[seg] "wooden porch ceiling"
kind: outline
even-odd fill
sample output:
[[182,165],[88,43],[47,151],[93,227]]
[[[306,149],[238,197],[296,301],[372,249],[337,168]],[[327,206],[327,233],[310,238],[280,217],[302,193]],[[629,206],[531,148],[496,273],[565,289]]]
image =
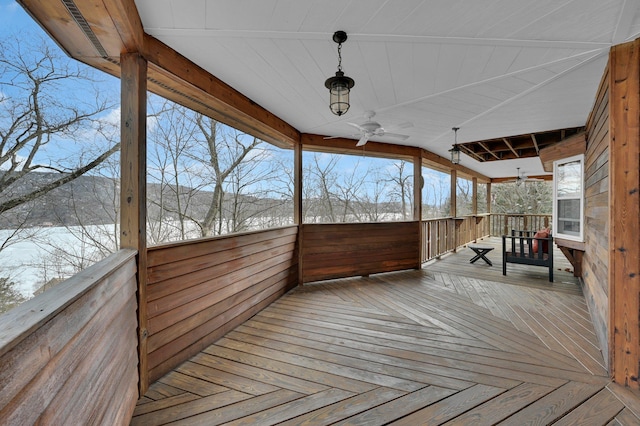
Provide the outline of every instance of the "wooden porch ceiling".
[[458,144],[462,152],[476,160],[482,162],[514,159],[538,157],[541,149],[563,141],[572,136],[584,131],[584,127],[572,127],[550,131],[538,132],[514,136],[462,143]]

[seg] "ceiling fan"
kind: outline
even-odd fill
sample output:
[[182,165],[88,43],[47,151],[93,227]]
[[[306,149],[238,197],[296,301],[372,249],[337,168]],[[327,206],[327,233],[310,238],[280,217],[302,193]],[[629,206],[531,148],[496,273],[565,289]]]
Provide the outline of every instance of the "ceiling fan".
[[519,166],[518,168],[517,166],[517,175],[515,179],[515,180],[509,182],[515,182],[516,186],[520,186],[523,182],[530,181],[542,181],[542,179],[530,178],[523,171],[521,174]]
[[[403,141],[409,138],[409,135],[387,132],[378,122],[371,120],[375,115],[375,111],[368,111],[364,113],[367,121],[361,124],[351,123],[346,123],[354,127],[360,132],[349,136],[353,137],[358,136],[360,137],[356,145],[358,147],[365,145],[370,138],[377,136],[386,136],[399,139]],[[400,128],[404,128],[411,127],[413,123],[407,122],[395,127]],[[336,137],[326,137],[325,139],[338,138]]]

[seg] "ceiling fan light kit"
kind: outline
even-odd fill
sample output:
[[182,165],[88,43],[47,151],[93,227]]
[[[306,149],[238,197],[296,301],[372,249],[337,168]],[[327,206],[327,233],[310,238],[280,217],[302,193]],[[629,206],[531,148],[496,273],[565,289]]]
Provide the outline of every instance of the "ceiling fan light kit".
[[355,84],[354,80],[344,74],[341,63],[342,59],[341,54],[342,45],[347,39],[347,34],[343,31],[336,31],[333,36],[333,41],[338,44],[338,69],[335,76],[328,78],[325,82],[325,87],[330,91],[330,108],[333,114],[340,116],[346,113],[350,106],[349,94],[351,88],[353,88]]

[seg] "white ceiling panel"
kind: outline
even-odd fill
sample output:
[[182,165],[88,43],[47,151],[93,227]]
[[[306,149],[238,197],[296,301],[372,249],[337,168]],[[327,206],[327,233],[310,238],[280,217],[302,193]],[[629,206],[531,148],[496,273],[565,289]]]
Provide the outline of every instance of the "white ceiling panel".
[[[474,141],[584,125],[593,102],[610,46],[637,37],[640,32],[640,0],[225,0],[135,0],[146,32],[173,48],[304,133],[347,136],[353,133],[346,122],[363,122],[365,110],[376,111],[376,120],[386,127],[412,121],[413,126],[400,132],[411,135],[405,143],[446,156],[451,143],[453,126],[460,126],[459,141]],[[337,72],[337,45],[330,39],[335,30],[344,30],[350,35],[342,50],[344,73],[355,80],[349,112],[341,118],[330,113],[324,81]],[[493,178],[512,171],[510,164],[490,167],[471,160],[467,164]],[[381,138],[391,144],[399,141]]]

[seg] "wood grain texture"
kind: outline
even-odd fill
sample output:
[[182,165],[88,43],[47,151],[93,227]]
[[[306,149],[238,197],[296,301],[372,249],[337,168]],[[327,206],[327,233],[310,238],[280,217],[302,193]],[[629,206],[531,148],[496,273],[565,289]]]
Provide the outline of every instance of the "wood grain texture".
[[539,153],[540,160],[546,172],[553,173],[553,163],[554,161],[585,153],[586,149],[586,136],[585,131],[577,134],[573,135],[566,139],[541,149]]
[[640,305],[640,245],[637,238],[640,233],[640,39],[611,48],[610,57],[610,126],[609,175],[610,185],[609,228],[609,299],[610,367],[615,382],[636,390],[640,389]]
[[[478,425],[509,424],[547,424],[558,421],[574,424],[606,425],[614,419],[622,424],[637,424],[639,419],[634,413],[640,403],[636,395],[610,383],[597,344],[589,313],[577,279],[566,273],[569,283],[552,283],[519,273],[515,283],[498,282],[502,276],[497,269],[493,278],[485,280],[458,266],[468,263],[467,249],[430,263],[427,269],[402,271],[357,278],[339,279],[297,287],[199,353],[160,381],[173,384],[172,389],[157,389],[140,402],[133,424],[248,424],[337,424],[344,425],[425,424]],[[205,381],[223,391],[192,400],[186,395],[178,397],[175,392],[197,395]],[[182,397],[186,403],[174,405]]]
[[419,222],[395,222],[391,223],[373,223],[305,224],[301,226],[302,242],[303,282],[370,274],[415,268],[420,267],[418,259],[420,244]]
[[[609,120],[609,100],[610,84],[609,68],[607,67],[600,85],[594,106],[587,122],[587,150],[585,154],[585,198],[584,202],[585,218],[585,251],[582,258],[582,281],[586,299],[589,305],[598,339],[605,353],[609,353],[609,202],[609,157],[610,143]],[[608,355],[605,359],[605,365],[608,366],[609,360]]]
[[148,253],[148,357],[150,377],[157,379],[222,336],[231,328],[239,324],[280,296],[297,283],[297,259],[296,252],[297,226],[195,241],[170,244],[149,248]]
[[[123,250],[88,268],[73,278],[23,304],[2,317],[2,321],[21,318],[26,332],[15,333],[0,354],[0,424],[71,424],[123,424],[131,417],[138,394],[136,315],[136,282],[135,251]],[[33,314],[35,308],[45,315],[41,318]]]

